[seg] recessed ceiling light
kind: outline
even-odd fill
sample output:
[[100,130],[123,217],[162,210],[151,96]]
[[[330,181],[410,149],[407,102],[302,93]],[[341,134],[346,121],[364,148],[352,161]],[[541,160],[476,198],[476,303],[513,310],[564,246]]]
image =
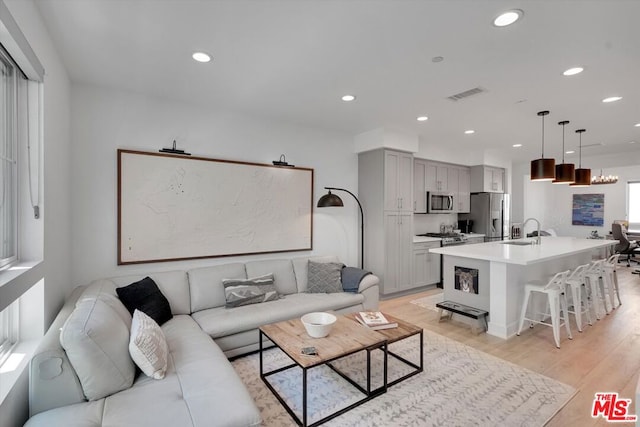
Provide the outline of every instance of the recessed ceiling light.
[[465,130],[464,133],[467,134],[473,134],[476,132],[473,130]]
[[512,147],[517,148],[522,147],[522,144],[513,144]]
[[574,67],[569,69],[568,69],[563,72],[563,75],[568,76],[572,76],[581,73],[585,69],[581,67]]
[[197,61],[200,62],[205,63],[210,61],[211,59],[210,55],[207,54],[203,52],[195,52],[192,54],[192,58]]
[[637,142],[635,141],[629,141],[630,144],[634,144]]
[[603,103],[608,103],[618,101],[622,99],[622,97],[618,96],[611,96],[613,97],[608,97],[602,100]]
[[428,120],[428,117],[426,116],[421,116],[417,117],[417,120],[420,121],[424,121]]
[[357,98],[353,95],[343,95],[341,99],[346,102],[349,102],[354,100]]
[[633,126],[637,127],[640,127],[640,123],[637,123]]
[[566,154],[573,154],[576,152],[573,150],[569,150],[564,153]]
[[518,9],[514,9],[503,13],[494,19],[493,25],[497,27],[504,27],[513,24],[523,16],[523,11]]

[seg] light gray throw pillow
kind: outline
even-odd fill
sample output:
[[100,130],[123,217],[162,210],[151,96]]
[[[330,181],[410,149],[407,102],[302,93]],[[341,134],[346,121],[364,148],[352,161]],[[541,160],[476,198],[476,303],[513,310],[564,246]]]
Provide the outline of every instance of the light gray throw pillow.
[[309,260],[308,265],[308,274],[307,293],[334,293],[343,292],[341,277],[341,271],[344,266],[342,263],[317,263]]

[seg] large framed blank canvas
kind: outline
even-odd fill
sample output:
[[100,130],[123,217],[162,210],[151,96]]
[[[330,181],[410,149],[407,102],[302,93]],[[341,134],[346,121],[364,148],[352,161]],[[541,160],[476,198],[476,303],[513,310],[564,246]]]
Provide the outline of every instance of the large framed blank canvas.
[[312,250],[313,169],[282,167],[263,164],[127,150],[118,150],[118,264],[129,264],[276,252]]

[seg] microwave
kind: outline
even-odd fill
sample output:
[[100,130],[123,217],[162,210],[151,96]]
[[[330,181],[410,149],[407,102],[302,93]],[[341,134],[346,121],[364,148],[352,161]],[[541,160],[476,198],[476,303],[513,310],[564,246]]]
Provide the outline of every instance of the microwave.
[[452,193],[438,192],[427,192],[427,213],[452,213],[454,210],[454,202]]

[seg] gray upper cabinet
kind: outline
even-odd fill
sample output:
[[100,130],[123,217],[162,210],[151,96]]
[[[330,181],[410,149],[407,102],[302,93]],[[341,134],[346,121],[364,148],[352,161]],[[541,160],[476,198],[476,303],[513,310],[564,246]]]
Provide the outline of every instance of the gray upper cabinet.
[[417,159],[414,162],[414,178],[413,182],[414,190],[414,213],[427,213],[426,196],[426,172],[427,162]]
[[384,173],[384,211],[394,211],[413,212],[414,208],[413,203],[412,183],[413,179],[413,156],[407,153],[385,150]]
[[459,213],[470,213],[470,168],[466,167],[461,167],[459,171],[458,192],[457,209]]
[[471,167],[471,192],[486,192],[505,193],[505,170],[506,169],[483,165]]
[[470,168],[465,166],[434,162],[422,159],[414,159],[414,213],[427,213],[427,207],[426,192],[448,192],[453,194],[454,198],[454,213],[459,212],[464,213],[469,212],[470,206]]

